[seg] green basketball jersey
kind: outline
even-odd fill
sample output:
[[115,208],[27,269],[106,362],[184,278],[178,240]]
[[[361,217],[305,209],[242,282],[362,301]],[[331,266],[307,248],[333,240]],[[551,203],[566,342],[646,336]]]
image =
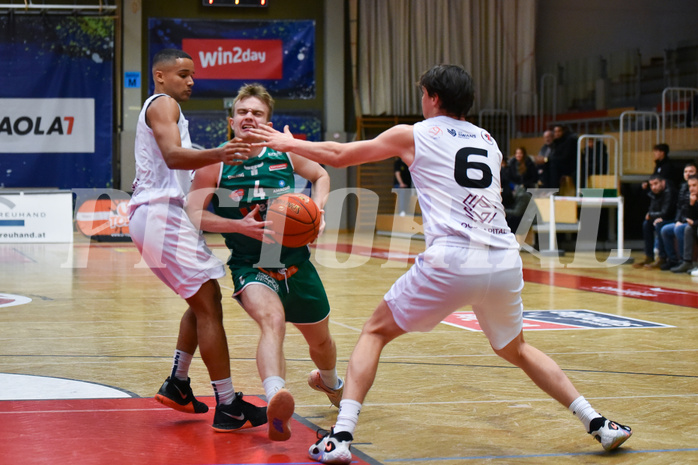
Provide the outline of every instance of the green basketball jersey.
[[[238,165],[223,165],[217,193],[213,198],[212,203],[216,214],[229,219],[241,219],[251,211],[255,205],[260,204],[260,213],[262,221],[266,216],[267,205],[269,200],[294,191],[295,183],[293,167],[289,155],[265,147],[259,156],[249,159]],[[286,248],[278,244],[270,245],[238,233],[223,233],[225,242],[231,253],[228,264],[249,265],[259,264],[261,268],[275,268],[284,267],[300,263],[311,256],[307,246],[299,248]],[[264,247],[264,256],[259,259]]]

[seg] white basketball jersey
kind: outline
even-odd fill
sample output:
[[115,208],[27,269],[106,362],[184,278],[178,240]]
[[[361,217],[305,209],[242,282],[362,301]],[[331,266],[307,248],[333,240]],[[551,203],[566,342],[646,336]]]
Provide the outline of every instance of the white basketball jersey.
[[465,241],[472,247],[488,247],[508,249],[520,247],[507,225],[501,198],[501,185],[500,174],[502,155],[495,141],[487,131],[470,123],[443,116],[439,116],[414,124],[415,158],[409,169],[418,194],[419,204],[422,211],[425,235],[428,247],[438,238],[454,239],[461,243]]
[[[178,199],[183,202],[191,184],[191,170],[174,170],[169,168],[165,161],[151,129],[146,122],[146,111],[153,100],[159,97],[170,98],[163,94],[155,94],[146,100],[139,115],[135,143],[136,176],[133,185],[133,193],[130,203],[131,208],[150,202],[166,199]],[[188,122],[184,117],[180,108],[177,125],[179,129],[181,140],[181,146],[185,148],[192,148],[188,127]]]

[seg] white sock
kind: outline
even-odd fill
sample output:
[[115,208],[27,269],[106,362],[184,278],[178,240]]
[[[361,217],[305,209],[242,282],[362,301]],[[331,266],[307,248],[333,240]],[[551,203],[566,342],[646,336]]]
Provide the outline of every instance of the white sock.
[[189,369],[193,356],[193,355],[179,350],[175,350],[171,375],[171,377],[175,377],[180,380],[186,381],[188,378],[188,373]]
[[601,417],[583,396],[581,396],[576,399],[570,405],[568,409],[582,422],[587,432],[590,432],[590,425],[591,421],[595,418]]
[[271,376],[263,380],[263,385],[265,392],[266,397],[268,403],[274,395],[281,389],[285,387],[285,380],[278,376]]
[[339,411],[334,429],[334,433],[343,432],[348,432],[353,435],[358,421],[358,417],[362,406],[362,404],[356,401],[348,399],[342,399],[340,403]]
[[222,380],[212,381],[211,382],[214,392],[216,399],[217,404],[228,405],[232,403],[235,397],[235,393],[231,377],[227,378]]
[[338,377],[336,367],[331,370],[323,370],[319,369],[320,376],[324,384],[331,389],[335,390],[341,388],[341,383]]

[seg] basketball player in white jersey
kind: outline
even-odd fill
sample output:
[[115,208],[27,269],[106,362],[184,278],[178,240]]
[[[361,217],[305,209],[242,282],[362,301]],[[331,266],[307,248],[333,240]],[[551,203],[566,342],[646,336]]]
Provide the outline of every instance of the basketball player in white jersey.
[[[161,403],[177,410],[189,413],[207,413],[208,406],[194,398],[188,375],[190,363],[198,345],[209,373],[217,403],[213,423],[214,431],[226,432],[266,424],[266,410],[243,401],[241,392],[234,392],[230,371],[230,359],[222,318],[221,292],[217,280],[225,275],[224,265],[208,249],[199,230],[192,225],[184,209],[185,197],[189,189],[191,170],[215,163],[235,164],[247,158],[248,145],[235,140],[219,148],[198,151],[192,148],[186,120],[178,103],[190,99],[195,64],[189,55],[179,50],[165,48],[154,56],[152,66],[155,94],[146,100],[138,119],[135,148],[136,174],[130,206],[130,234],[144,260],[158,278],[185,300],[189,306],[181,320],[172,371],[155,397]],[[239,221],[242,233],[262,240],[265,223],[256,221],[253,213]]]
[[504,359],[521,368],[539,387],[578,417],[588,432],[608,451],[616,448],[632,435],[630,428],[608,420],[596,412],[578,392],[557,364],[546,355],[524,342],[522,327],[522,266],[515,237],[507,227],[501,202],[500,170],[502,155],[496,143],[487,131],[467,122],[465,118],[473,102],[474,92],[471,78],[462,67],[451,65],[437,65],[420,77],[424,121],[413,125],[397,125],[371,140],[346,143],[304,141],[293,139],[287,128],[281,133],[267,126],[253,130],[263,145],[285,152],[292,152],[323,164],[340,167],[376,161],[398,156],[409,166],[423,216],[427,247],[407,273],[396,281],[365,325],[350,359],[337,421],[332,431],[309,448],[309,457],[324,463],[349,463],[352,459],[350,448],[362,403],[375,378],[382,349],[388,342],[408,332],[429,331],[452,312],[466,305],[471,305],[483,330],[495,352]]

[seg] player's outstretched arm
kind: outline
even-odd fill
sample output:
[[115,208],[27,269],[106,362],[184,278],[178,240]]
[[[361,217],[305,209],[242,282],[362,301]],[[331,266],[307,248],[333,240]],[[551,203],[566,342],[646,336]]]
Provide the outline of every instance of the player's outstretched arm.
[[181,147],[181,138],[177,124],[179,117],[179,106],[173,98],[161,97],[154,100],[150,105],[146,114],[148,123],[152,130],[165,162],[170,169],[194,170],[215,163],[222,162],[228,164],[236,164],[248,158],[249,144],[243,143],[240,139],[235,139],[220,147],[202,150]]
[[324,218],[324,208],[328,200],[330,188],[330,177],[326,170],[319,164],[311,160],[292,153],[289,153],[295,172],[312,183],[312,198],[322,213],[322,217],[319,236],[322,234],[326,226]]
[[378,161],[396,156],[401,157],[409,166],[414,158],[414,138],[411,125],[397,125],[385,131],[375,138],[370,140],[342,143],[329,141],[323,142],[314,142],[301,140],[293,138],[287,126],[282,133],[268,126],[261,126],[251,130],[260,142],[252,143],[253,147],[267,146],[279,151],[290,152],[320,163],[336,167],[343,167]]
[[217,163],[197,170],[187,199],[186,210],[193,224],[202,231],[221,233],[239,233],[267,243],[275,243],[272,237],[274,233],[269,228],[272,222],[266,221],[258,221],[255,217],[260,209],[258,205],[243,218],[239,220],[235,220],[222,217],[207,210],[212,198],[217,189],[217,180],[221,164]]

